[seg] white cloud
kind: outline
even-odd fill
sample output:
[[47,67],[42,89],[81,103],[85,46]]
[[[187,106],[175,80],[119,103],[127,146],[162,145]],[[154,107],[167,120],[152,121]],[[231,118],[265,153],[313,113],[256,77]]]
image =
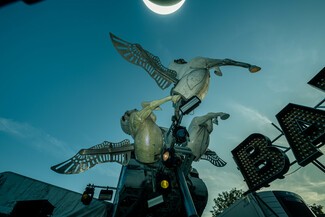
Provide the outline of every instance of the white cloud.
[[207,204],[202,217],[206,217],[211,216],[210,210],[211,211],[214,204],[213,199],[218,197],[218,194],[223,192],[228,191],[234,188],[246,190],[247,188],[239,171],[233,171],[231,166],[227,164],[226,166],[221,168],[217,168],[213,166],[209,163],[200,161],[199,163],[193,166],[199,171],[200,177],[205,183],[208,189],[208,193],[209,195]]
[[65,143],[43,131],[34,127],[27,123],[18,122],[7,118],[0,117],[0,131],[10,135],[18,139],[26,141],[23,143],[30,146],[30,147],[40,151],[44,151],[51,154],[55,156],[71,155],[75,152],[69,148]]
[[25,137],[27,129],[28,128],[29,128],[27,124],[19,123],[16,122],[9,119],[3,118],[0,117],[0,131],[16,136],[21,137]]
[[[286,191],[293,192],[301,196],[307,204],[311,204],[315,203],[325,206],[325,181],[323,178],[324,174],[312,165],[302,168],[296,172],[290,175],[285,177],[285,179],[278,179],[270,183],[271,187],[260,189],[263,191]],[[208,188],[209,194],[209,199],[206,207],[204,212],[202,216],[205,217],[211,216],[210,209],[211,211],[214,204],[213,199],[217,197],[219,193],[230,190],[233,188],[241,189],[245,191],[248,189],[239,171],[229,171],[228,167],[223,168],[211,169],[211,167],[203,165],[199,165],[198,169],[200,176],[206,184]],[[292,171],[295,169],[294,167]]]
[[272,122],[267,116],[255,109],[238,103],[236,102],[232,102],[230,105],[235,112],[233,113],[236,113],[237,116],[245,120],[241,123],[245,123],[249,126],[255,126],[253,127],[260,130],[262,129],[266,130],[267,129],[270,127]]
[[[302,168],[296,172],[291,174],[287,176],[282,180],[277,180],[271,183],[271,187],[262,190],[281,190],[290,191],[296,193],[302,197],[307,204],[311,204],[314,203],[318,204],[325,205],[325,185],[324,174],[313,165],[309,165]],[[290,174],[290,170],[289,172],[288,174]]]

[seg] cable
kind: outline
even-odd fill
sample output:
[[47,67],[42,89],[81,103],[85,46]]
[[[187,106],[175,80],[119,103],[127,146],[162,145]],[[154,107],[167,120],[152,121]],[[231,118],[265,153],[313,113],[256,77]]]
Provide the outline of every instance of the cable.
[[292,172],[285,175],[283,176],[287,176],[291,175],[296,172],[303,167],[300,167],[302,166],[299,167],[295,170]]

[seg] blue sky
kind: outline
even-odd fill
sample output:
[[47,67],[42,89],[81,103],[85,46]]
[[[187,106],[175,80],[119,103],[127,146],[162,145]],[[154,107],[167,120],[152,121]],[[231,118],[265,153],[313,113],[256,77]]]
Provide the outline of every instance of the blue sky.
[[[263,67],[259,73],[253,74],[242,68],[222,67],[223,77],[218,77],[211,73],[210,89],[206,98],[193,114],[184,118],[183,124],[187,127],[192,118],[210,112],[226,112],[231,115],[228,120],[220,121],[211,135],[210,147],[229,163],[223,168],[215,168],[207,162],[193,163],[209,188],[209,202],[204,216],[208,216],[217,193],[234,188],[247,188],[229,152],[253,132],[262,133],[273,139],[280,133],[269,123],[277,123],[275,115],[290,102],[312,107],[324,98],[324,93],[308,85],[308,81],[325,66],[325,43],[324,12],[325,2],[321,0],[248,1],[230,0],[188,0],[178,12],[167,16],[157,15],[147,9],[141,0],[110,1],[104,0],[89,1],[83,0],[47,0],[31,6],[19,2],[0,8],[0,148],[0,172],[11,171],[79,192],[89,183],[101,185],[116,185],[120,169],[116,163],[99,165],[80,175],[59,175],[50,170],[50,166],[63,161],[75,154],[79,149],[93,146],[105,140],[116,142],[130,137],[121,132],[119,118],[127,109],[140,108],[141,102],[162,98],[169,94],[169,90],[162,91],[143,69],[125,61],[114,49],[109,38],[109,31],[128,41],[140,43],[145,49],[158,56],[166,67],[174,59],[183,58],[188,60],[197,56],[223,59],[228,58],[251,63]],[[282,180],[273,182],[268,190],[276,189],[293,191],[301,195],[309,203],[325,204],[325,181],[323,173],[310,164]],[[171,104],[162,105],[163,110],[155,112],[158,124],[166,127],[170,126]],[[297,169],[296,165],[290,169],[289,173]],[[286,144],[284,137],[278,143]],[[324,156],[318,160],[324,163]]]

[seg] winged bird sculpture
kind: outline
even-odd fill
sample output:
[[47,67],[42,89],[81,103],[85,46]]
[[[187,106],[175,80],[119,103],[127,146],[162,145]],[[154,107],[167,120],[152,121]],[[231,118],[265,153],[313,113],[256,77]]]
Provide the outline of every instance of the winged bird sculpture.
[[[158,109],[160,105],[169,101],[176,103],[180,98],[178,94],[149,102],[142,103],[142,110],[133,109],[125,112],[120,120],[122,130],[127,134],[131,135],[134,140],[133,144],[127,139],[116,143],[105,141],[88,149],[81,149],[76,155],[61,163],[51,167],[54,172],[65,174],[77,174],[85,171],[100,163],[112,162],[116,162],[123,165],[127,165],[133,154],[138,162],[145,164],[156,164],[160,159],[163,147],[167,146],[164,142],[164,130],[156,124],[156,117],[152,111]],[[190,150],[190,154],[194,156],[193,160],[197,161],[200,159],[207,160],[217,167],[224,167],[226,164],[215,152],[208,149],[210,139],[210,135],[213,129],[212,123],[218,124],[217,119],[219,117],[225,121],[230,115],[220,112],[218,113],[209,113],[203,116],[194,118],[189,127],[190,140],[185,146]]]
[[237,66],[247,68],[252,73],[258,72],[261,68],[257,66],[249,64],[250,63],[241,62],[229,59],[214,59],[202,57],[197,57],[188,62],[183,59],[179,59],[172,61],[168,68],[162,65],[160,59],[146,50],[139,44],[128,42],[110,33],[111,40],[115,48],[124,59],[134,64],[142,67],[156,82],[161,89],[166,89],[172,84],[174,85],[171,91],[171,95],[177,94],[182,96],[182,100],[187,100],[194,96],[196,96],[202,101],[208,91],[210,76],[210,70],[214,69],[215,74],[221,76],[222,73],[219,67],[222,66]]
[[59,173],[68,174],[76,174],[87,170],[99,163],[112,162],[116,162],[124,165],[128,165],[132,153],[134,153],[135,157],[140,163],[151,164],[158,161],[163,147],[163,134],[160,128],[156,123],[156,117],[153,113],[154,110],[159,109],[159,106],[169,101],[173,101],[175,104],[180,98],[180,96],[175,95],[173,96],[168,96],[162,99],[142,103],[142,110],[133,109],[125,112],[121,119],[121,129],[127,134],[131,135],[134,140],[133,145],[127,139],[117,143],[114,143],[106,141],[88,149],[82,149],[74,156],[68,160],[51,167],[52,170]]
[[[117,162],[123,165],[127,165],[133,152],[136,159],[140,162],[146,164],[152,164],[159,160],[162,148],[164,145],[164,135],[160,127],[155,123],[156,118],[152,111],[156,109],[162,104],[168,101],[173,101],[174,105],[180,106],[184,102],[194,97],[203,100],[208,90],[210,78],[210,70],[214,69],[216,75],[222,76],[219,66],[236,66],[248,68],[251,73],[258,72],[261,68],[251,64],[228,59],[214,59],[202,57],[197,57],[188,62],[182,59],[175,60],[170,64],[168,68],[162,65],[159,58],[148,51],[143,49],[141,45],[130,43],[110,33],[111,40],[114,46],[124,59],[145,69],[148,73],[156,82],[161,89],[166,89],[173,83],[171,95],[162,99],[142,104],[142,110],[129,110],[121,117],[121,126],[123,131],[127,134],[131,135],[134,140],[132,144],[127,140],[116,143],[106,141],[100,144],[87,149],[80,150],[75,156],[64,162],[50,168],[59,173],[71,174],[82,172],[90,168],[99,163],[112,162]],[[186,145],[186,148],[190,149],[195,161],[202,159],[207,160],[216,166],[223,166],[226,164],[215,152],[208,149],[210,133],[213,131],[213,123],[217,124],[217,118],[219,117],[223,120],[227,119],[229,115],[221,112],[219,113],[209,113],[204,116],[194,118],[189,127],[189,140]],[[177,106],[175,106],[175,113],[179,112]]]
[[123,165],[127,165],[131,158],[131,153],[134,149],[133,144],[130,144],[130,141],[126,139],[118,143],[114,143],[106,141],[102,143],[92,147],[88,149],[81,149],[76,155],[69,159],[61,163],[51,167],[52,170],[58,173],[65,174],[75,174],[83,172],[87,170],[100,163],[115,162],[119,163]]
[[163,146],[163,134],[160,128],[156,123],[156,117],[153,112],[155,110],[159,108],[159,106],[168,101],[173,101],[175,104],[181,97],[175,94],[174,96],[169,96],[162,99],[149,102],[142,103],[142,110],[133,110],[125,112],[121,119],[121,126],[123,131],[127,134],[131,135],[134,140],[135,156],[138,161],[142,163],[154,163],[158,161],[160,157]]
[[[207,190],[204,194],[198,193],[198,174],[192,167],[192,161],[206,160],[218,167],[222,167],[227,164],[213,151],[209,149],[210,135],[213,130],[213,124],[218,124],[218,118],[225,120],[229,118],[229,114],[221,112],[215,113],[211,112],[205,115],[193,118],[188,128],[181,126],[182,117],[195,109],[207,93],[210,79],[210,70],[214,69],[216,75],[222,75],[219,67],[228,65],[248,68],[250,72],[258,72],[261,67],[228,59],[216,59],[197,57],[188,62],[182,59],[174,60],[168,68],[162,65],[158,57],[145,50],[138,44],[133,44],[123,40],[110,33],[111,39],[116,49],[124,59],[145,69],[161,89],[165,89],[173,84],[170,95],[161,99],[142,103],[142,110],[135,109],[126,111],[121,118],[120,122],[123,132],[131,136],[133,140],[133,144],[128,139],[115,143],[107,141],[87,149],[81,149],[75,156],[50,168],[56,172],[64,174],[77,174],[85,171],[93,167],[97,164],[109,162],[116,162],[123,165],[119,183],[119,187],[116,193],[121,200],[115,206],[122,214],[127,210],[141,210],[143,214],[161,210],[168,215],[178,209],[177,216],[185,211],[188,216],[199,216],[193,202],[201,203],[202,196],[207,199]],[[158,126],[153,111],[159,109],[162,104],[169,101],[173,102],[175,113],[172,117],[172,123],[169,129]],[[164,203],[165,199],[169,208],[164,211],[163,206],[156,209],[147,209],[160,203]],[[148,202],[143,211],[137,199]],[[137,201],[135,205],[131,203],[123,203],[129,198],[133,201]],[[125,182],[127,176],[132,185],[128,186]],[[185,209],[179,209],[181,200]],[[171,200],[175,202],[175,206],[169,206]],[[200,195],[199,197],[192,199],[192,195]],[[134,176],[139,176],[134,184]],[[202,180],[202,190],[206,189]],[[197,178],[195,182],[191,182],[193,178]],[[204,205],[200,213],[203,214]],[[136,194],[129,193],[136,192]]]
[[203,116],[200,116],[193,118],[188,128],[189,136],[190,136],[189,141],[187,145],[191,150],[196,159],[193,160],[197,161],[201,159],[207,160],[217,167],[222,167],[226,165],[226,162],[221,159],[215,152],[208,149],[210,141],[210,135],[213,130],[213,124],[218,124],[218,116],[222,120],[229,119],[230,115],[222,112],[214,113],[211,112]]

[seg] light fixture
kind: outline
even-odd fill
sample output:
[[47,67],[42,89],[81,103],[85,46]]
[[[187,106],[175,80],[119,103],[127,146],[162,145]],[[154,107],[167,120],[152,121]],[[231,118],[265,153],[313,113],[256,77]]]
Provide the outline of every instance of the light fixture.
[[322,152],[315,146],[319,143],[324,142],[325,132],[325,111],[295,104],[289,103],[286,107],[281,110],[276,116],[277,119],[286,138],[297,161],[300,166],[305,166],[315,160],[322,155]]
[[99,200],[111,200],[113,195],[113,190],[109,189],[102,189],[100,192],[98,199]]
[[169,185],[169,184],[168,180],[164,179],[160,181],[160,185],[162,189],[168,189]]
[[249,188],[249,191],[256,191],[262,187],[266,187],[269,183],[278,178],[283,178],[283,176],[289,169],[290,165],[289,160],[285,153],[281,150],[276,147],[272,146],[270,139],[262,134],[254,133],[249,136],[232,151],[233,157]]
[[201,102],[201,100],[196,96],[194,96],[192,97],[180,106],[180,110],[183,115],[189,114],[192,111],[197,107],[198,107]]
[[86,188],[82,195],[81,200],[81,202],[85,205],[89,205],[91,202],[93,198],[94,194],[94,186],[93,186],[89,184]]
[[175,139],[175,141],[177,144],[181,144],[187,141],[187,140],[189,136],[189,134],[186,128],[182,126],[176,126],[173,131],[173,135]]
[[177,155],[175,153],[175,149],[173,148],[166,148],[162,153],[162,161],[163,165],[164,165],[169,168],[176,167],[180,165],[181,163],[181,158]]
[[165,170],[164,170],[156,173],[156,178],[155,176],[157,187],[158,187],[157,189],[161,194],[165,194],[170,192],[171,188],[171,180],[170,173]]
[[152,11],[155,13],[162,15],[167,15],[175,12],[181,8],[185,1],[186,0],[143,0],[144,4]]
[[168,148],[164,150],[162,156],[162,162],[167,168],[168,166],[168,168],[173,166],[173,161],[172,159],[174,154],[173,149],[170,149]]
[[85,205],[89,205],[91,202],[94,196],[95,188],[100,188],[102,189],[99,194],[98,200],[112,200],[113,194],[114,193],[113,188],[116,192],[116,188],[115,187],[103,186],[97,186],[93,184],[88,184],[85,190],[82,195],[81,200],[81,202]]
[[320,89],[320,90],[325,91],[325,66],[321,71],[314,76],[308,83],[308,84]]
[[165,162],[166,161],[170,158],[170,154],[169,150],[166,150],[163,154],[162,156],[162,160]]

